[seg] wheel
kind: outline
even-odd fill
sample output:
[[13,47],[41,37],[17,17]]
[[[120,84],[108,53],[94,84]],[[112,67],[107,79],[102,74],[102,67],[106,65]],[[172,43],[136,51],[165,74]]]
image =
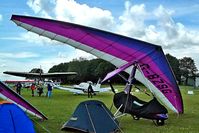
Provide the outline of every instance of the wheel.
[[156,124],[159,126],[163,126],[164,124],[164,120],[156,120]]
[[132,115],[133,119],[135,120],[139,120],[140,118],[135,115]]

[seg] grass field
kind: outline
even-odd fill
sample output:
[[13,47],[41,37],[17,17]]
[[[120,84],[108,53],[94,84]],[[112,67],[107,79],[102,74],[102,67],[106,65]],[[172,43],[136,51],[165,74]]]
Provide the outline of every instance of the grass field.
[[[179,116],[170,111],[169,112],[169,119],[166,121],[165,126],[158,127],[154,125],[152,121],[144,119],[137,121],[132,119],[130,115],[125,116],[119,119],[120,125],[124,133],[182,133],[199,133],[199,89],[193,89],[190,87],[181,86],[181,92],[183,97],[184,105],[184,114]],[[48,117],[48,121],[42,121],[34,117],[30,116],[34,122],[36,131],[39,133],[43,133],[47,132],[41,127],[44,127],[52,133],[64,133],[60,129],[62,126],[70,117],[78,104],[83,101],[88,100],[87,95],[74,95],[68,92],[60,90],[53,90],[53,94],[52,98],[42,97],[34,96],[36,97],[31,97],[31,91],[23,88],[22,94],[30,103],[34,105]],[[112,103],[113,93],[101,93],[98,95],[91,99],[99,100],[105,103],[108,108],[110,108]],[[142,99],[149,100],[151,97],[139,92],[135,94]],[[187,92],[189,90],[194,90],[194,95],[188,95]],[[114,87],[120,90],[124,86],[118,85]],[[114,114],[115,109],[111,110]]]

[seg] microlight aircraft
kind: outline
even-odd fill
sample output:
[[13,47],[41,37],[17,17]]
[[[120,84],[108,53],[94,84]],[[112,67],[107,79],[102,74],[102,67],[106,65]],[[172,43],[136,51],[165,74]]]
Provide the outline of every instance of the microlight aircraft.
[[107,75],[103,81],[109,79],[122,71],[125,71],[130,74],[135,66],[137,66],[135,71],[134,78],[144,84],[153,94],[157,98],[165,105],[174,112],[179,113],[183,113],[183,103],[180,91],[173,73],[161,47],[157,45],[124,36],[118,34],[112,33],[105,31],[72,23],[59,21],[50,19],[31,17],[30,16],[12,15],[11,20],[19,26],[24,28],[41,36],[44,36],[52,40],[56,40],[65,44],[70,45],[75,48],[83,50],[109,62],[115,65],[118,69],[115,70]]

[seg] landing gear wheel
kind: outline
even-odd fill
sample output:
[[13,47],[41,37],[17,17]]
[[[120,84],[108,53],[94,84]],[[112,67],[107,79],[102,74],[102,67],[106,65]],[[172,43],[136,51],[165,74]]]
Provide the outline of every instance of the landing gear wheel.
[[163,126],[165,124],[164,120],[156,120],[157,127],[158,126]]
[[133,119],[135,120],[139,120],[140,118],[135,115],[132,115]]

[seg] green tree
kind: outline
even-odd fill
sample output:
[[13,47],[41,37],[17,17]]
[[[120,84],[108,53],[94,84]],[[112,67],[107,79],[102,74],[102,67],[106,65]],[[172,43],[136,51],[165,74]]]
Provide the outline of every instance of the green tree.
[[35,68],[31,69],[30,73],[43,73],[43,70],[40,68]]
[[180,85],[181,81],[181,77],[180,66],[179,60],[175,57],[169,54],[166,54],[166,56],[171,67],[176,78],[176,79],[179,83]]
[[188,78],[188,77],[193,76],[195,76],[197,71],[198,71],[194,61],[191,57],[185,57],[179,60],[180,66],[181,75],[185,78],[185,84],[187,84]]
[[85,58],[80,58],[78,59],[74,59],[73,61],[65,63],[62,63],[58,65],[56,65],[49,69],[49,72],[60,72],[73,71],[78,73],[78,75],[74,77],[76,78],[70,76],[65,79],[63,79],[61,80],[65,83],[69,82],[72,83],[77,83],[85,81],[90,81],[97,82],[98,78],[104,78],[107,73],[115,69],[115,66],[108,62],[101,59],[86,60]]

